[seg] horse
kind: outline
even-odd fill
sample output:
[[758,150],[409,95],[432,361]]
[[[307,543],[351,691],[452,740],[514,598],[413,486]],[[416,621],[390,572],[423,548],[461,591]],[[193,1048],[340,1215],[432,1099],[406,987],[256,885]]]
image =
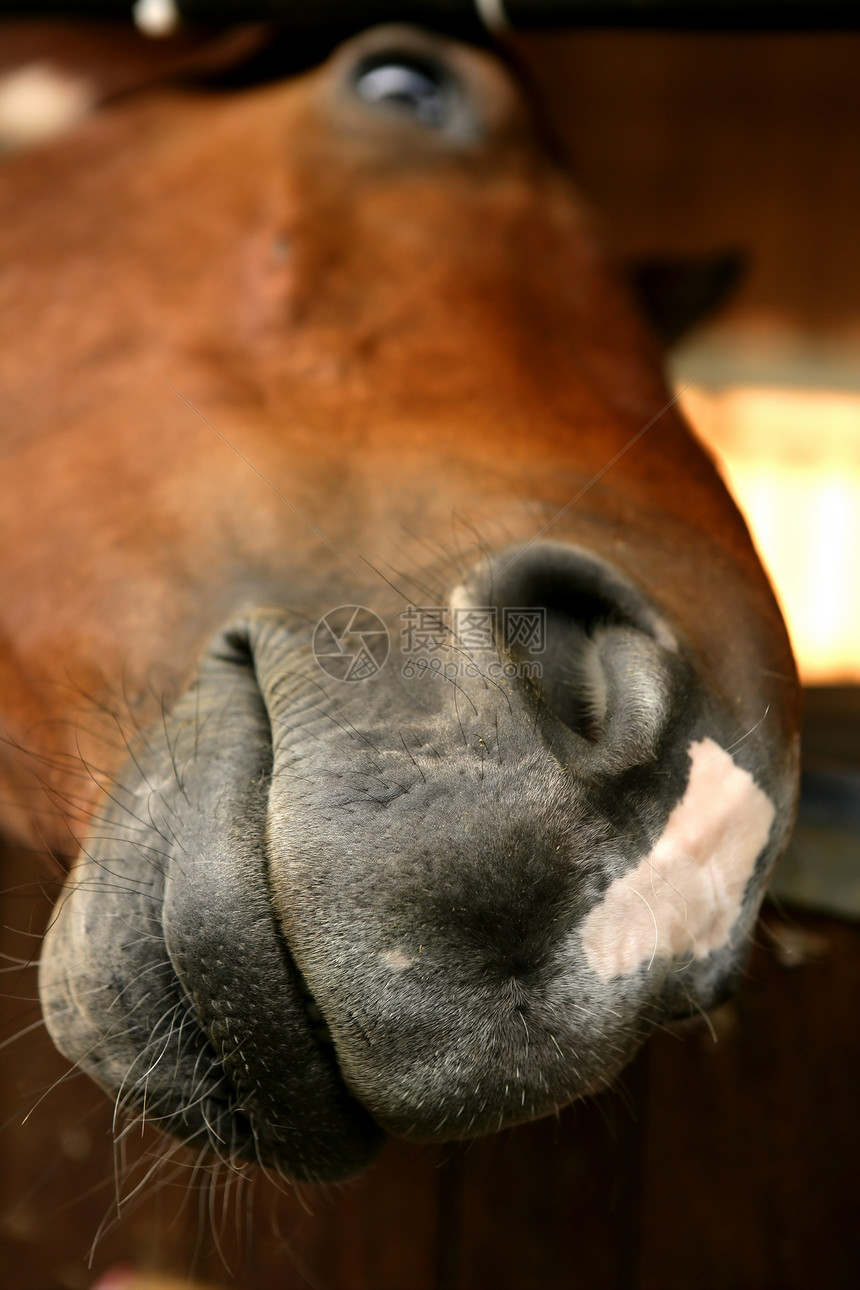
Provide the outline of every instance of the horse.
[[656,1027],[712,1008],[738,985],[767,878],[788,843],[797,796],[799,686],[783,621],[741,515],[665,384],[658,348],[593,237],[581,198],[547,147],[510,75],[487,54],[411,28],[380,28],[349,41],[320,70],[232,94],[169,84],[116,102],[55,143],[5,162],[1,178],[4,476],[2,595],[2,826],[8,837],[68,859],[71,870],[42,948],[40,990],[46,1025],[61,1052],[137,1116],[193,1145],[300,1180],[331,1183],[365,1169],[387,1133],[426,1143],[468,1139],[548,1114],[609,1084]]

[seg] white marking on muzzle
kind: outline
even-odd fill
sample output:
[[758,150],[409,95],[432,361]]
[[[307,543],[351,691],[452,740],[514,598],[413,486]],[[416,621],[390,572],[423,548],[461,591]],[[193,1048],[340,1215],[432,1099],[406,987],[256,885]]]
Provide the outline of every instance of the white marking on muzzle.
[[407,952],[400,948],[395,948],[383,952],[380,957],[383,963],[393,971],[399,973],[405,970],[412,965],[413,959]]
[[725,944],[740,914],[745,890],[759,856],[767,842],[775,814],[774,805],[746,770],[736,765],[730,755],[710,738],[690,744],[691,770],[686,792],[670,814],[663,834],[633,872],[615,880],[581,925],[581,940],[589,965],[603,980],[634,971],[643,963],[690,954],[700,959]]

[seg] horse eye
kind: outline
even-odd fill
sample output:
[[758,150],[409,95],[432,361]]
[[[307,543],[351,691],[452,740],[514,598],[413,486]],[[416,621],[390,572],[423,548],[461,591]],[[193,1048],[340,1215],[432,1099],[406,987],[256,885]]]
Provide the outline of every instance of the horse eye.
[[423,125],[432,128],[440,128],[446,123],[449,106],[448,79],[443,69],[428,62],[418,62],[412,59],[391,58],[384,62],[377,61],[358,70],[355,79],[355,91],[365,103],[384,106],[402,114],[410,114]]

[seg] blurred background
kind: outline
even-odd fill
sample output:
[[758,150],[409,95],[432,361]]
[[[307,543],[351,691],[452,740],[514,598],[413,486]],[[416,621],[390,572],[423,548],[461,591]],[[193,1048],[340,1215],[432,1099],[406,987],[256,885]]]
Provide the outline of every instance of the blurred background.
[[690,419],[714,450],[750,524],[786,614],[803,678],[808,684],[860,683],[860,252],[858,248],[860,85],[856,73],[860,39],[854,34],[708,35],[601,32],[528,38],[525,56],[546,109],[585,192],[600,215],[610,245],[626,260],[736,254],[741,271],[722,309],[670,351],[670,369]]

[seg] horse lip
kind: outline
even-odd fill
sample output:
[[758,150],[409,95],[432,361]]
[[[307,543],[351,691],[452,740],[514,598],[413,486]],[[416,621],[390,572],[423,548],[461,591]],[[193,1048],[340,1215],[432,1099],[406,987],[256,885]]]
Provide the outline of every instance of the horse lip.
[[306,1011],[310,1024],[311,1031],[319,1044],[334,1047],[334,1039],[317,1002],[300,973],[299,974],[299,990],[303,997]]
[[[258,668],[260,650],[283,648],[285,622],[265,617],[225,628],[204,658],[196,685],[181,699],[173,715],[178,730],[167,738],[187,738],[197,759],[184,771],[184,785],[175,800],[171,828],[180,830],[181,847],[170,864],[165,883],[163,926],[169,959],[235,1091],[236,1109],[259,1127],[260,1137],[278,1161],[286,1150],[298,1157],[284,1164],[285,1172],[334,1180],[367,1165],[383,1134],[345,1084],[320,1007],[306,984],[277,913],[267,852],[268,788],[274,773],[271,698]],[[183,732],[193,707],[193,732]]]
[[[270,905],[271,919],[282,948],[285,970],[283,979],[301,1001],[301,1007],[297,1014],[305,1018],[307,1032],[326,1059],[339,1069],[332,1036],[318,1003],[296,963],[288,942],[279,925],[276,912]],[[205,1005],[201,1003],[187,969],[170,958],[176,978],[192,1016],[217,1051],[219,1044],[217,1033],[217,1023],[207,1022]]]
[[[174,963],[173,968],[188,1010],[216,1055],[221,1078],[227,1081],[229,1092],[215,1099],[229,1119],[233,1129],[239,1128],[239,1155],[253,1162],[279,1164],[277,1138],[271,1140],[267,1131],[269,1120],[253,1113],[247,1106],[248,1099],[254,1097],[254,1089],[263,1090],[259,1071],[248,1071],[252,1088],[240,1088],[225,1061],[224,1040],[219,1019],[207,1018],[205,1003],[199,999],[193,983],[182,969]],[[284,985],[288,993],[291,984],[301,1004],[292,1015],[303,1023],[307,1038],[321,1060],[331,1069],[351,1100],[351,1096],[343,1082],[332,1037],[318,1004],[296,965],[285,939],[283,945],[285,961]],[[235,1153],[237,1136],[234,1131],[231,1135],[231,1151]],[[271,910],[272,922],[277,925],[276,914]]]
[[339,1181],[367,1167],[381,1142],[383,1132],[346,1087],[322,1024],[317,1021],[270,899],[265,844],[267,787],[271,773],[272,743],[268,711],[255,676],[252,631],[247,624],[232,625],[217,637],[201,662],[198,676],[162,723],[141,740],[106,794],[43,947],[40,987],[47,1024],[59,1049],[113,1094],[177,1136],[239,1158],[271,1164],[285,1175],[309,1181]]

